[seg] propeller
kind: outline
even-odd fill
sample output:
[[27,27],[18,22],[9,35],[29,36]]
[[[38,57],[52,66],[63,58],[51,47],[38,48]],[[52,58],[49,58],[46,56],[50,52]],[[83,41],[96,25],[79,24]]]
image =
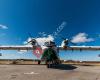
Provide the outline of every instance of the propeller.
[[29,37],[27,41],[25,41],[25,44],[32,44],[30,45],[34,46],[39,44],[37,42],[35,37],[34,39],[30,33],[28,33]]
[[36,38],[33,38],[31,34],[29,33],[28,32],[30,40],[27,41],[28,44],[29,42],[32,46],[36,46],[35,47],[33,51],[33,54],[38,58],[40,58],[41,54],[42,56],[43,51],[41,47],[36,40]]
[[76,43],[73,43],[71,40],[73,39],[67,39],[61,35],[59,35],[60,37],[63,41],[66,46],[69,46],[67,45],[71,44],[76,46]]

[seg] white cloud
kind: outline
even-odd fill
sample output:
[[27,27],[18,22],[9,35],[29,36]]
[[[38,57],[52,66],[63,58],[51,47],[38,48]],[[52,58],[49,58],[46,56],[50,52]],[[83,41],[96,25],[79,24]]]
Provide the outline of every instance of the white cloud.
[[8,29],[8,27],[4,25],[0,24],[0,29]]
[[30,36],[27,40],[28,41],[24,41],[23,44],[26,44],[31,41],[31,40]]
[[94,39],[92,38],[88,38],[88,34],[84,33],[80,33],[78,34],[72,38],[71,42],[76,43],[81,43],[94,41]]
[[36,42],[37,41],[39,45],[44,45],[45,42],[52,41],[54,40],[53,36],[49,35],[46,37],[44,37],[36,38]]
[[[43,46],[45,42],[52,41],[54,40],[54,37],[50,35],[46,36],[48,37],[43,37],[35,38],[38,43],[39,45]],[[24,41],[24,45],[25,44],[31,40],[32,38],[28,38],[27,41]],[[33,39],[34,39],[34,38],[33,38]]]

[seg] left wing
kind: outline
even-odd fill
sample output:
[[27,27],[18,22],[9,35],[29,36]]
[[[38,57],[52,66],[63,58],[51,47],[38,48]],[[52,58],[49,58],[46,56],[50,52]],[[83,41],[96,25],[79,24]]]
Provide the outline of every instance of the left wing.
[[0,50],[32,50],[36,47],[34,46],[30,46],[26,45],[20,46],[22,45],[11,45],[13,46],[9,45],[11,46],[0,46]]

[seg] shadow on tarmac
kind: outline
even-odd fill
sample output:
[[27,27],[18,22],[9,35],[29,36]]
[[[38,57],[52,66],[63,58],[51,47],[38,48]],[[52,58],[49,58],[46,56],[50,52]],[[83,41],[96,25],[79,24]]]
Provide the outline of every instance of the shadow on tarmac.
[[63,70],[73,70],[77,68],[78,67],[66,64],[60,64],[58,65],[52,65],[50,68]]

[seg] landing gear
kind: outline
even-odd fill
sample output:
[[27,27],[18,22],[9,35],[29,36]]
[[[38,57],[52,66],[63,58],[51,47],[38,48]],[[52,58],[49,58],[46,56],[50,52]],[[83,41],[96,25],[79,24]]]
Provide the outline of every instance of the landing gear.
[[50,61],[46,61],[47,68],[51,68],[52,66],[52,62]]
[[47,64],[47,68],[51,68],[51,64]]
[[41,62],[41,61],[39,59],[38,64],[39,66]]
[[55,61],[52,61],[46,62],[47,68],[51,68],[56,67],[56,65],[60,64],[60,60],[59,63],[56,59]]

